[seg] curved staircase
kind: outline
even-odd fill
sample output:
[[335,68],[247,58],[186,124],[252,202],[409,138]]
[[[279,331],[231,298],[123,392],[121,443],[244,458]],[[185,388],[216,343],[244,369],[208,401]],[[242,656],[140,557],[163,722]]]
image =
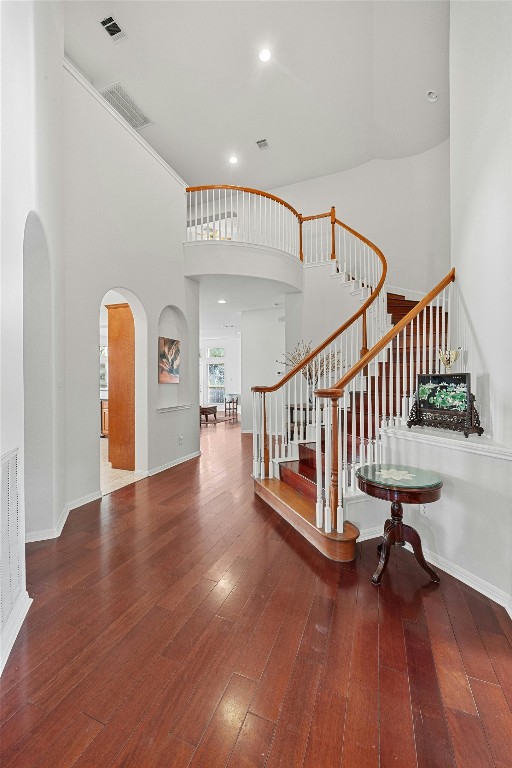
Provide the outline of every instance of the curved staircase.
[[386,427],[406,423],[414,399],[417,374],[440,373],[439,349],[454,348],[452,326],[448,323],[454,269],[420,301],[410,301],[403,295],[386,292],[387,260],[376,245],[337,218],[334,206],[329,212],[306,217],[275,196],[252,189],[221,185],[189,189],[187,240],[232,240],[282,250],[306,264],[333,263],[334,275],[351,293],[360,295],[361,307],[342,325],[271,387],[253,386],[253,472],[255,491],[327,557],[340,561],[354,560],[358,528],[345,519],[346,501],[358,494],[354,475],[358,466],[384,461],[381,434]]

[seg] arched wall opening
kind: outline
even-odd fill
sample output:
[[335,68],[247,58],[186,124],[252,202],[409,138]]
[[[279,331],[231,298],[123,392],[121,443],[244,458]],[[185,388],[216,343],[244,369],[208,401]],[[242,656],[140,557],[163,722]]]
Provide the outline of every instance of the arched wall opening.
[[[169,305],[164,308],[160,314],[158,326],[159,346],[158,354],[159,358],[159,378],[157,403],[159,408],[167,408],[190,402],[192,398],[191,387],[191,360],[188,323],[182,311],[176,307]],[[174,365],[171,377],[165,375],[165,364],[166,350],[171,350],[175,346],[165,341],[162,345],[162,352],[160,339],[165,339],[171,342],[179,342],[179,373],[177,382]],[[193,364],[198,365],[195,359]],[[177,352],[173,352],[175,357]]]
[[[104,341],[101,331],[104,316],[103,307],[107,304],[127,303],[133,315],[135,332],[135,472],[144,475],[148,472],[148,375],[147,316],[143,305],[138,296],[130,290],[123,287],[115,287],[106,292],[100,303],[100,327],[99,346],[104,346]],[[100,361],[98,361],[98,381],[100,377]]]
[[28,538],[34,533],[52,532],[56,523],[54,505],[54,408],[54,365],[51,275],[47,240],[39,217],[32,210],[26,220],[23,245],[23,364],[24,396],[24,481],[26,532]]

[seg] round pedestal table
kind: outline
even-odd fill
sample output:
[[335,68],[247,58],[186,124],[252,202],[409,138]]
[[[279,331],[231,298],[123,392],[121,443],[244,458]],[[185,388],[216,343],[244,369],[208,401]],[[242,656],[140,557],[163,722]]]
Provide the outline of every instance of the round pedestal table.
[[403,511],[402,504],[426,504],[437,500],[441,497],[442,479],[435,473],[414,467],[390,464],[375,464],[361,466],[355,473],[360,490],[375,498],[391,501],[391,518],[386,519],[382,542],[379,546],[380,560],[372,579],[375,586],[379,584],[388,562],[391,546],[396,543],[403,546],[406,542],[411,545],[417,562],[429,575],[433,582],[439,583],[439,577],[425,560],[422,549],[420,536],[416,530],[403,522]]

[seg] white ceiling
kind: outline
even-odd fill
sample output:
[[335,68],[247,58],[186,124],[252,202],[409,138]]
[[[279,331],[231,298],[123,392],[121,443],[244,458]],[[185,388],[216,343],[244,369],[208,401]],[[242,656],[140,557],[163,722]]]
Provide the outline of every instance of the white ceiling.
[[[398,158],[422,152],[444,141],[449,136],[448,59],[449,2],[414,0],[386,1],[256,0],[223,1],[79,0],[65,3],[65,53],[98,90],[119,81],[154,124],[140,130],[140,135],[191,185],[222,183],[269,189],[351,168],[375,158]],[[240,310],[274,306],[283,288],[268,281],[220,278],[201,281],[201,330],[203,336],[230,335],[240,328]],[[128,37],[115,45],[99,22],[112,15]],[[261,64],[257,53],[265,46],[273,52],[270,63]],[[433,105],[424,96],[430,88],[439,92],[439,101]],[[271,148],[262,152],[256,147],[256,140],[266,138]],[[240,157],[236,167],[227,163],[231,153]],[[222,292],[229,303],[222,306],[216,303]],[[235,329],[220,329],[223,324],[235,325]]]
[[[448,88],[448,51],[449,3],[444,1],[342,2],[267,0],[227,2],[186,0],[181,2],[79,0],[65,3],[65,52],[98,90],[119,81],[154,124],[141,130],[141,135],[189,184],[230,183],[268,189],[346,169],[376,158],[398,158],[425,151],[449,137]],[[99,22],[112,14],[128,37],[115,45]],[[262,65],[257,54],[263,46],[272,49],[271,62]],[[428,102],[424,94],[433,88],[441,95],[436,105]],[[256,147],[256,140],[266,138],[271,147],[263,152]],[[240,158],[237,166],[229,166],[228,159],[233,152]]]
[[[291,288],[277,281],[265,279],[226,275],[210,275],[199,278],[200,287],[201,338],[220,338],[240,335],[240,312],[248,310],[277,308],[281,307],[284,315],[284,292],[290,292]],[[218,299],[225,299],[226,304],[218,305]],[[229,328],[221,328],[224,325],[234,326]]]

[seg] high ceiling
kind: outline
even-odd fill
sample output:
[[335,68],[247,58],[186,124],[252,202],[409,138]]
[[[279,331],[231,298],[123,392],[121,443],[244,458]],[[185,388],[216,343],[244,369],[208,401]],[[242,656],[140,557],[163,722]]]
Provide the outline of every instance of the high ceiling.
[[[374,158],[399,158],[425,151],[449,137],[448,86],[449,3],[417,0],[393,2],[279,1],[266,0],[227,2],[186,0],[181,2],[79,0],[65,3],[65,52],[98,90],[119,81],[154,124],[140,130],[141,135],[189,184],[228,183],[267,189],[351,168]],[[100,24],[101,20],[112,15],[128,37],[115,44]],[[267,64],[260,63],[257,52],[265,46],[273,52]],[[430,104],[425,95],[431,88],[439,93],[439,101]],[[255,141],[266,138],[270,149],[259,151]],[[235,167],[227,161],[233,153],[240,159]]]
[[[443,142],[449,135],[448,53],[449,3],[418,0],[365,2],[262,0],[215,1],[81,0],[65,2],[65,53],[98,90],[119,82],[153,122],[139,133],[189,185],[224,183],[267,189],[352,168],[375,158],[398,158],[422,152]],[[282,287],[270,281],[210,276],[201,280],[201,335],[215,337],[236,335],[240,328],[240,311],[274,306],[283,302]],[[127,37],[115,44],[99,22],[112,15]],[[273,56],[265,65],[258,59],[258,51],[266,46]],[[431,104],[425,97],[428,90],[438,91],[440,100]],[[255,144],[266,138],[270,147],[262,152]],[[227,162],[233,153],[240,159],[236,166]],[[222,296],[228,301],[224,306],[216,302]]]

